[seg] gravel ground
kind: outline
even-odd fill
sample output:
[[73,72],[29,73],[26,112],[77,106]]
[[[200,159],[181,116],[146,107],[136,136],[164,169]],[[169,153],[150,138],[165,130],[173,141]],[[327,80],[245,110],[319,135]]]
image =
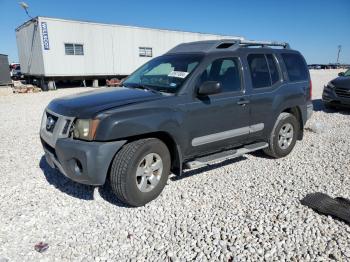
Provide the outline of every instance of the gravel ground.
[[[312,71],[315,99],[315,112],[307,127],[303,142],[298,142],[292,153],[285,158],[276,160],[267,158],[261,153],[249,154],[235,160],[188,172],[181,178],[172,176],[160,197],[142,208],[127,208],[117,201],[106,187],[96,188],[75,183],[49,167],[45,162],[38,135],[41,116],[45,107],[53,98],[86,90],[77,88],[34,94],[0,96],[0,171],[1,175],[0,206],[0,261],[73,261],[158,260],[182,261],[187,260],[216,260],[231,261],[262,260],[327,261],[332,259],[342,261],[350,260],[350,226],[326,216],[322,216],[301,205],[299,200],[309,193],[319,191],[334,196],[350,197],[350,111],[325,111],[319,99],[323,85],[336,75],[336,71]],[[34,245],[41,241],[48,243],[50,248],[41,254],[34,250]]]

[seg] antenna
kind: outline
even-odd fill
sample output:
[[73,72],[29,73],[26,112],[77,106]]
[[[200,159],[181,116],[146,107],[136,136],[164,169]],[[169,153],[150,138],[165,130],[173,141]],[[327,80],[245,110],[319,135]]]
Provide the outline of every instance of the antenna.
[[19,4],[25,11],[29,18],[33,19],[33,17],[29,15],[28,11],[29,7],[29,5],[27,3],[23,2],[19,2]]
[[339,60],[340,54],[342,47],[341,45],[338,45],[338,49],[337,58],[337,62],[335,63],[339,64]]

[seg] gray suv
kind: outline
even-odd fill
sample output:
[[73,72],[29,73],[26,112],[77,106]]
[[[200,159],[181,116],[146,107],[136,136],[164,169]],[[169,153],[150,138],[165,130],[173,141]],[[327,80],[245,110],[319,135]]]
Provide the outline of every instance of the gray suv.
[[331,108],[339,106],[350,106],[350,69],[349,69],[345,72],[339,72],[338,77],[329,82],[324,88],[323,92],[322,99],[324,102],[326,107]]
[[291,49],[287,43],[228,40],[204,41],[180,44],[165,54],[146,63],[129,76],[119,88],[107,88],[53,100],[47,107],[43,115],[40,133],[41,140],[47,161],[51,167],[59,169],[61,173],[77,182],[92,185],[103,185],[107,180],[116,195],[122,202],[134,206],[141,206],[156,198],[165,187],[170,172],[180,177],[185,169],[191,169],[237,157],[261,149],[271,157],[278,158],[289,155],[297,140],[303,139],[303,128],[312,112],[310,76],[304,59],[300,53]]

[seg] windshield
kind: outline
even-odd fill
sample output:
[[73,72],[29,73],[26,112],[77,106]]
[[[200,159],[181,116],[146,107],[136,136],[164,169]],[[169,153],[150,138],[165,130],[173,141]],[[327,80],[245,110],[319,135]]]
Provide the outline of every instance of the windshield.
[[344,76],[350,76],[350,69],[348,69],[344,74]]
[[180,88],[190,74],[196,67],[199,63],[203,56],[199,55],[178,54],[176,55],[166,55],[158,57],[148,62],[137,70],[126,79],[123,83],[124,86],[129,87],[153,89],[153,90],[158,91],[170,93],[176,93]]

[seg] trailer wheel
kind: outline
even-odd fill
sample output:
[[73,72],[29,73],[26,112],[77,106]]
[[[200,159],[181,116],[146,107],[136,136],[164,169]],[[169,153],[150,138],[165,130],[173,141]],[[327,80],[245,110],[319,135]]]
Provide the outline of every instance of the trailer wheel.
[[49,91],[48,86],[43,78],[42,78],[39,83],[40,87],[42,90],[43,91],[48,91],[48,89]]

